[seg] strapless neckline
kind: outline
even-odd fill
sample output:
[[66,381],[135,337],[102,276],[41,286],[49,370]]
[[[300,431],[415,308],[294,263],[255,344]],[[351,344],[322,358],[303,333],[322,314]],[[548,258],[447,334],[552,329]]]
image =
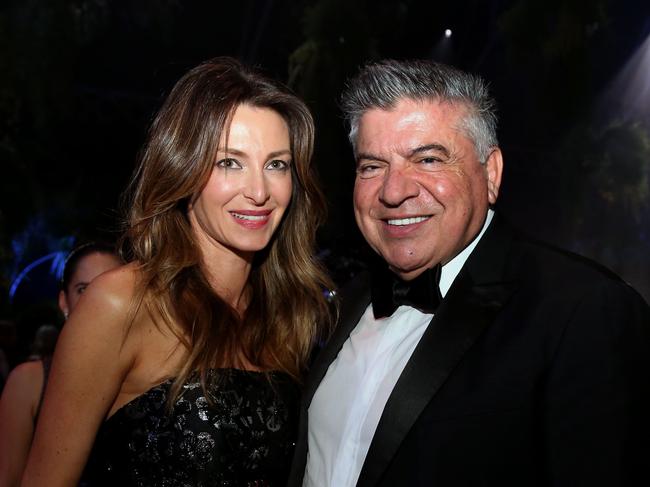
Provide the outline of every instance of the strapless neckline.
[[299,386],[288,374],[278,371],[255,371],[231,368],[210,370],[209,375],[220,374],[217,381],[208,380],[205,392],[196,374],[184,383],[182,392],[169,408],[168,398],[173,378],[167,379],[134,398],[117,410],[100,426],[84,475],[85,486],[132,486],[161,485],[197,487],[255,486],[259,487],[282,486],[286,484],[297,433],[299,398]]
[[[260,371],[228,367],[222,368],[213,368],[208,371],[209,374],[221,373],[225,372],[259,377],[263,375],[280,376],[290,378],[290,375],[283,371],[274,370],[268,371]],[[177,377],[170,377],[153,386],[134,397],[121,406],[103,421],[103,424],[107,423],[125,408],[129,406],[162,387],[170,386]]]

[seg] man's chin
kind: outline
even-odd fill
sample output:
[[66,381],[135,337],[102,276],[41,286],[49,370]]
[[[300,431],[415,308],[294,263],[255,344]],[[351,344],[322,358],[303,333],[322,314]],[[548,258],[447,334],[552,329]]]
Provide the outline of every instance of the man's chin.
[[385,259],[387,262],[390,270],[403,280],[410,280],[415,278],[425,271],[428,268],[433,266],[426,262],[418,261],[411,259]]
[[397,269],[389,266],[390,270],[395,273],[398,277],[404,281],[409,281],[416,278],[421,274],[429,268],[424,266],[423,266],[408,270]]
[[425,255],[418,255],[417,249],[411,246],[404,248],[388,248],[379,246],[374,248],[378,258],[384,261],[388,266],[390,270],[404,280],[409,280],[413,279],[429,268],[435,266],[437,262],[431,262],[431,255],[428,255],[429,259],[425,259]]

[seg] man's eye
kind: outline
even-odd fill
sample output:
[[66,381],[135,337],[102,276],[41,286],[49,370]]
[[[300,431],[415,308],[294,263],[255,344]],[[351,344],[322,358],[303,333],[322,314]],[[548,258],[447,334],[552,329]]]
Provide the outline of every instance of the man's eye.
[[441,159],[434,157],[427,157],[420,159],[419,163],[430,164],[441,162]]
[[224,159],[217,161],[216,166],[222,168],[228,169],[232,169],[241,168],[241,166],[237,160],[232,158],[224,158]]
[[379,166],[374,164],[366,164],[358,166],[357,171],[361,174],[366,174],[371,173],[379,169]]
[[381,174],[382,165],[378,164],[368,163],[370,164],[362,164],[357,167],[357,173],[359,178],[363,179],[372,178],[380,174]]
[[267,168],[273,170],[285,170],[289,168],[289,163],[285,161],[281,160],[272,160],[267,164]]

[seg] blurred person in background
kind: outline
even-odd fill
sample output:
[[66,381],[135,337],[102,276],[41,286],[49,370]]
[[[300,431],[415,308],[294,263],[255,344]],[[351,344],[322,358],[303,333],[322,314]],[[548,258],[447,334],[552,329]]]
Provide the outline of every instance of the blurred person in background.
[[37,329],[35,333],[31,348],[31,352],[27,360],[30,361],[45,360],[49,360],[53,354],[56,343],[59,333],[59,328],[51,324],[44,324]]
[[0,393],[3,388],[10,371],[11,356],[16,344],[16,324],[9,320],[0,320]]
[[[52,325],[42,325],[36,332],[29,360],[15,367],[10,374],[0,400],[0,486],[7,487],[18,485],[26,462],[49,373],[52,357],[59,332],[58,328]],[[107,244],[91,242],[79,246],[68,254],[65,264],[59,297],[59,307],[66,320],[75,307],[81,295],[90,282],[101,273],[119,266],[120,261],[113,247]]]

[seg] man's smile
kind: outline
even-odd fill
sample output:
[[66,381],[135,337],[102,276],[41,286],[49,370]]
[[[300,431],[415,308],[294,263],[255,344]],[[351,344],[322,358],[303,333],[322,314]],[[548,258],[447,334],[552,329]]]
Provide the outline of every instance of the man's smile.
[[400,226],[410,225],[420,223],[429,219],[432,215],[425,215],[427,216],[407,217],[404,218],[386,219],[383,220],[389,225]]

